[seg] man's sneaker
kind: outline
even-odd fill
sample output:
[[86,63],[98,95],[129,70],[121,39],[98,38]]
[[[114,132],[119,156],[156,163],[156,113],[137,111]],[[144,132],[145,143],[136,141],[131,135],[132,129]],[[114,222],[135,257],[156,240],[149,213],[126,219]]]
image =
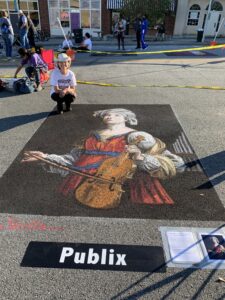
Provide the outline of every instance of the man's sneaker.
[[59,114],[63,114],[63,110],[57,110],[58,115]]

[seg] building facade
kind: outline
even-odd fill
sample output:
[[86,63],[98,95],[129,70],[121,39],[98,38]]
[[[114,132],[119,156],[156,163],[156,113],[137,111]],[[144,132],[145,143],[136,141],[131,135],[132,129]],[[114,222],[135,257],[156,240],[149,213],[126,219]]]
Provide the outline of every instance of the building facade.
[[[22,9],[26,13],[30,15],[35,25],[44,31],[54,36],[62,35],[61,25],[65,33],[82,28],[84,32],[88,32],[93,36],[98,36],[112,33],[113,18],[117,18],[123,6],[124,0],[0,0],[0,10],[7,10],[16,33],[18,18],[18,9]],[[219,29],[219,35],[225,35],[225,0],[212,0],[212,5],[210,10],[208,10],[210,0],[171,0],[171,10],[173,13],[173,18],[166,16],[165,20],[167,24],[166,28],[170,35],[194,35],[200,27],[204,29],[206,35],[214,36]],[[174,17],[176,13],[176,18]]]
[[204,29],[205,35],[210,36],[214,36],[218,30],[218,35],[225,35],[225,28],[224,24],[225,16],[225,0],[212,1],[211,9],[208,11],[210,0],[178,0],[177,7],[175,26],[174,31],[174,35],[179,35],[183,36],[196,34],[197,30],[201,28]]
[[107,7],[107,0],[32,0],[0,0],[0,10],[4,10],[8,11],[11,20],[14,26],[13,26],[16,30],[16,24],[18,21],[18,10],[21,9],[25,14],[29,14],[34,22],[35,26],[37,26],[41,29],[51,34],[52,36],[57,35],[62,35],[62,31],[60,28],[60,23],[66,33],[75,29],[83,28],[87,32],[95,36],[96,36],[103,31],[103,26],[107,28],[106,19],[108,14]]

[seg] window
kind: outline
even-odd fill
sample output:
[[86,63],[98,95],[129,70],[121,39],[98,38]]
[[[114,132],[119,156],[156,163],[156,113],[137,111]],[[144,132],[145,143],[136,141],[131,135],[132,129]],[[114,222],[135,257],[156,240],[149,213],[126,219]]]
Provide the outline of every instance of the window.
[[89,10],[81,10],[81,27],[86,28],[90,28],[90,14]]
[[58,5],[58,0],[49,0],[49,6],[50,10],[53,8],[58,8],[59,4]]
[[191,6],[190,10],[201,10],[200,6],[197,4],[195,4]]
[[49,15],[50,25],[51,28],[59,28],[59,24],[58,20],[59,16],[59,11],[60,10],[51,8],[49,11]]
[[8,7],[10,11],[15,11],[14,0],[10,1],[8,1]]
[[69,6],[69,2],[66,0],[61,0],[60,3],[61,8],[67,8],[68,10]]
[[81,11],[81,26],[84,28],[91,28],[100,29],[101,25],[101,19],[100,21],[101,16],[100,5],[100,0],[82,0],[80,1],[82,10]]
[[19,8],[24,11],[27,11],[28,10],[27,1],[20,1],[19,4]]
[[100,9],[100,1],[98,0],[92,0],[91,3],[91,9],[101,10]]
[[[223,7],[220,2],[216,1],[215,1],[212,3],[211,10],[219,11],[223,11]],[[207,11],[209,6],[209,4],[206,8]]]
[[96,11],[92,10],[91,13],[91,27],[94,28],[100,28],[100,24],[99,11]]
[[38,5],[36,1],[30,1],[29,3],[28,1],[28,6],[29,10],[38,10]]
[[191,6],[190,9],[188,16],[188,20],[187,25],[193,26],[197,26],[198,24],[200,14],[200,10],[201,10],[200,6],[196,4],[195,4]]
[[69,11],[67,10],[61,10],[60,13],[60,19],[62,27],[68,27],[70,26],[69,17]]
[[83,0],[79,1],[81,2],[81,9],[89,9],[90,7],[90,0]]
[[5,1],[0,1],[0,10],[6,10],[7,8],[6,1],[4,0]]
[[35,27],[39,26],[39,16],[38,12],[31,12],[30,10],[30,17],[32,20]]
[[70,7],[73,9],[79,9],[80,5],[79,4],[79,0],[71,0],[70,3]]

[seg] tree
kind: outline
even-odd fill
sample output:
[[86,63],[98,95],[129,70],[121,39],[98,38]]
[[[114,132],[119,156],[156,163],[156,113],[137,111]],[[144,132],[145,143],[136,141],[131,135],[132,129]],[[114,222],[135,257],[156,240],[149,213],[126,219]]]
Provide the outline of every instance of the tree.
[[144,15],[147,17],[151,24],[155,24],[162,21],[166,13],[170,12],[170,8],[171,0],[140,0],[142,1],[134,0],[124,0],[124,5],[122,10],[121,13],[133,20],[138,16],[142,17]]

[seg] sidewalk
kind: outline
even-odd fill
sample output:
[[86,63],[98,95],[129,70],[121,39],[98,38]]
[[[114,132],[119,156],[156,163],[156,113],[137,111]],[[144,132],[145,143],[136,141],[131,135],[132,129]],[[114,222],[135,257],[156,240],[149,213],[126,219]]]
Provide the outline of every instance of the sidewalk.
[[[195,36],[180,37],[176,36],[173,37],[164,41],[154,41],[155,36],[147,36],[146,40],[149,45],[148,51],[155,51],[164,49],[179,49],[179,47],[183,48],[200,47],[209,46],[213,38],[206,38],[204,42],[197,42],[197,37]],[[103,39],[93,38],[93,50],[100,51],[117,51],[117,40],[112,35],[108,35]],[[36,45],[42,47],[46,49],[51,49],[58,50],[59,46],[63,43],[63,37],[52,37],[47,41],[40,42],[36,42]],[[5,56],[5,50],[1,48],[0,59],[0,65],[8,65],[10,66],[18,63],[20,59],[17,54],[18,48],[14,47],[13,52],[13,60],[8,61]],[[135,51],[136,43],[135,36],[125,36],[125,47],[127,51]],[[225,44],[225,38],[219,38],[216,40],[218,44]],[[75,45],[78,46],[78,44]]]
[[[147,35],[146,40],[152,46],[157,45],[155,46],[161,45],[159,46],[174,45],[187,45],[187,46],[191,45],[204,46],[209,45],[213,38],[206,38],[204,42],[197,42],[197,37],[195,36],[180,37],[176,36],[172,37],[167,37],[167,39],[163,41],[154,41],[155,37],[153,36],[148,36]],[[117,40],[111,35],[107,35],[102,39],[94,38],[92,39],[94,48],[96,46],[110,46],[115,45],[117,44]],[[64,37],[51,37],[49,41],[39,42],[36,44],[43,46],[47,48],[54,47],[52,48],[57,48],[62,44],[63,38]],[[135,36],[128,35],[130,36],[125,36],[125,45],[130,46],[134,46],[136,45],[136,41]],[[217,38],[217,40],[216,40],[218,44],[225,44],[225,38]]]

